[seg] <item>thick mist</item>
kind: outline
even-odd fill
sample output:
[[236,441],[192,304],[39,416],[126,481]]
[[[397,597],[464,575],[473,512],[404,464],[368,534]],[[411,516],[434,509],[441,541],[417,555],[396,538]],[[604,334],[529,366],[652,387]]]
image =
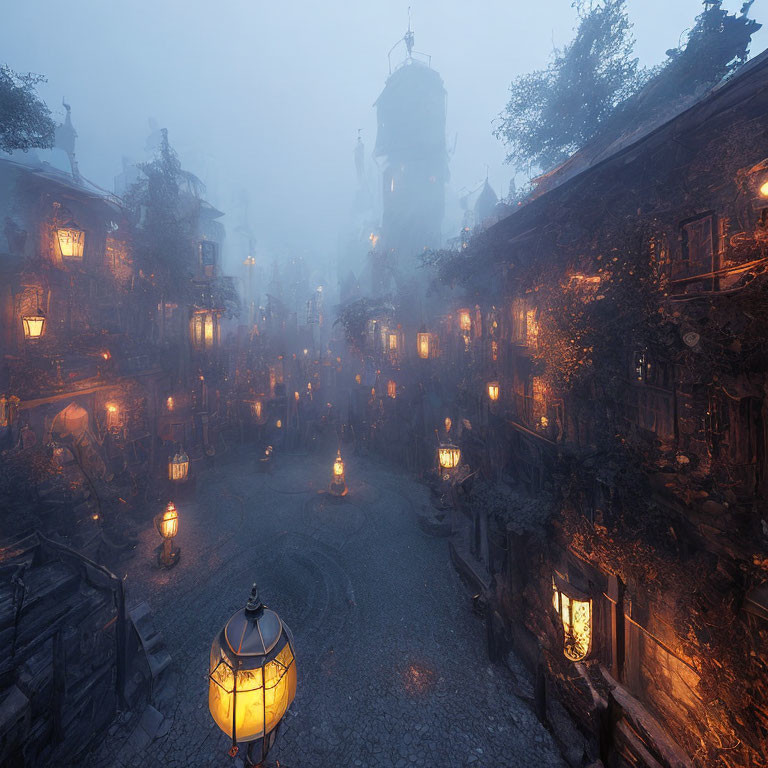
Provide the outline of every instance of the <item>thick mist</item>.
[[[274,257],[298,254],[330,264],[349,213],[355,185],[353,150],[359,128],[370,157],[376,135],[374,103],[388,75],[387,53],[408,27],[408,3],[388,0],[299,2],[172,0],[107,3],[94,0],[6,0],[0,32],[0,59],[16,70],[38,72],[49,78],[39,91],[59,120],[63,96],[72,106],[72,120],[79,134],[78,157],[83,176],[110,190],[123,160],[144,160],[150,118],[167,130],[184,166],[201,177],[207,186],[207,198],[227,214],[229,270],[235,272],[243,257],[235,230],[248,229],[260,249]],[[569,0],[513,1],[412,0],[410,5],[417,50],[429,54],[448,92],[448,147],[452,151],[444,237],[455,235],[458,197],[481,184],[486,174],[499,195],[506,195],[512,173],[503,163],[504,147],[492,135],[492,122],[505,104],[508,84],[515,75],[543,66],[553,46],[565,44],[571,37],[575,14]],[[629,0],[641,64],[663,61],[665,50],[677,45],[701,7],[699,0]],[[753,51],[762,50],[766,33],[763,29],[753,41]],[[393,67],[403,55],[402,47],[392,54]],[[734,10],[742,4],[736,0],[725,5]]]

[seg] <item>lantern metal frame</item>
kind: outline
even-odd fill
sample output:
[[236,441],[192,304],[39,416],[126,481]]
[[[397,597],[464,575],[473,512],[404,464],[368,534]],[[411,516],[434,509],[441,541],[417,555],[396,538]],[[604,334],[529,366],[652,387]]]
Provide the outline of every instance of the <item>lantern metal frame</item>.
[[[296,655],[292,632],[275,611],[268,609],[261,600],[255,583],[245,607],[234,613],[213,640],[209,663],[209,711],[217,726],[231,738],[230,756],[235,757],[239,751],[239,743],[247,743],[246,766],[261,766],[276,739],[281,724],[295,697],[296,687]],[[261,690],[261,723],[250,723],[238,733],[238,679],[253,680],[251,689],[240,688],[241,695]],[[269,717],[273,722],[267,723],[268,710],[266,691],[274,689],[282,685],[283,699]],[[224,725],[214,710],[221,707],[221,695],[231,696],[231,702],[227,699],[227,705],[231,704],[231,724]],[[266,672],[269,666],[282,671],[272,686],[268,686]],[[252,706],[245,711],[253,714]]]
[[441,442],[438,446],[437,453],[438,465],[441,476],[445,477],[449,477],[457,470],[461,463],[461,449],[453,443]]

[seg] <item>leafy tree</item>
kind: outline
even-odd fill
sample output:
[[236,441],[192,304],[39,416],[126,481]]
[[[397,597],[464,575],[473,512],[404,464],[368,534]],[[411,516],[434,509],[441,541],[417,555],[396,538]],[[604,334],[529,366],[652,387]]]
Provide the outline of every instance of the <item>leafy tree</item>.
[[574,40],[563,49],[555,49],[551,62],[546,69],[519,76],[511,84],[509,101],[494,132],[508,147],[507,161],[520,171],[532,166],[547,168],[561,162],[595,135],[606,118],[611,115],[616,107],[643,84],[646,74],[632,55],[634,42],[624,0],[574,0],[580,21]]
[[31,148],[49,148],[53,146],[55,131],[55,127],[48,108],[35,92],[35,86],[46,79],[41,76],[29,73],[25,74],[16,73],[4,64],[0,68],[0,151],[10,152],[17,149],[25,151]]
[[746,61],[752,36],[761,26],[748,16],[753,0],[744,3],[738,15],[723,10],[721,0],[707,0],[683,47],[667,51],[667,62],[650,71],[639,68],[636,59],[632,57],[633,41],[624,0],[575,0],[580,20],[575,39],[565,48],[555,51],[549,68],[516,78],[510,88],[510,98],[494,134],[509,146],[507,161],[520,171],[534,166],[545,170],[558,164],[600,135],[612,140],[629,128],[636,129],[697,98],[733,72]]

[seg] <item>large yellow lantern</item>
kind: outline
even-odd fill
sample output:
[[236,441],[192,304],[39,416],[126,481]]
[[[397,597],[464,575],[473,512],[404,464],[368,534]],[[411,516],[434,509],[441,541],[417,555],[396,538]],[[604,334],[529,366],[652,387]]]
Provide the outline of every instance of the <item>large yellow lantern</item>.
[[22,323],[25,339],[34,340],[41,338],[44,334],[46,322],[46,318],[44,313],[40,308],[35,313],[22,316]]
[[459,466],[461,458],[461,451],[459,447],[452,444],[441,444],[438,448],[438,457],[440,469],[448,473]]
[[180,549],[173,546],[173,538],[178,534],[178,512],[174,504],[171,500],[167,505],[163,513],[155,517],[155,524],[158,531],[163,539],[163,544],[158,559],[160,565],[167,568],[171,567],[177,563],[180,555]]
[[75,261],[82,261],[84,250],[84,242],[85,232],[78,227],[73,221],[67,226],[58,228],[56,231],[60,252],[63,259]]
[[345,480],[345,467],[339,449],[333,464],[331,480],[329,491],[332,495],[341,497],[346,495],[348,491]]
[[230,755],[234,757],[239,751],[238,742],[248,743],[247,765],[261,765],[276,738],[279,724],[296,696],[297,675],[292,633],[276,613],[264,606],[254,585],[246,607],[236,612],[217,635],[212,644],[209,669],[209,709],[215,723],[232,741]]
[[564,634],[564,643],[563,647],[564,655],[570,660],[576,662],[581,661],[589,655],[591,648],[592,622],[592,603],[590,599],[583,595],[576,596],[576,592],[571,587],[553,578],[553,604],[556,612],[560,618]]
[[494,402],[498,401],[500,392],[499,382],[495,381],[489,383],[487,387],[488,395],[490,400]]
[[189,462],[189,457],[182,448],[169,460],[168,470],[169,474],[169,480],[177,482],[183,482],[188,478]]

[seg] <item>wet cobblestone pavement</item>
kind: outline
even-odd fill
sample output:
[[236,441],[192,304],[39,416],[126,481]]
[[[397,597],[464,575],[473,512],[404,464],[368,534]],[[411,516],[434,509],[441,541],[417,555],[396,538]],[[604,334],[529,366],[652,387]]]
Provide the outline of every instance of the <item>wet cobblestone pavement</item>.
[[233,766],[227,738],[214,726],[207,709],[207,664],[211,641],[230,615],[243,605],[254,580],[265,603],[276,610],[294,632],[299,675],[298,692],[268,762],[289,768],[340,768],[348,766],[449,768],[563,765],[551,738],[526,705],[512,694],[510,672],[487,661],[483,623],[471,613],[468,595],[450,563],[445,539],[429,537],[417,526],[416,511],[428,500],[425,487],[373,461],[354,457],[346,461],[350,494],[341,501],[324,495],[333,455],[278,455],[271,474],[257,474],[252,457],[211,469],[199,480],[196,500],[180,502],[180,564],[169,572],[152,568],[152,552],[159,539],[152,529],[143,533],[136,555],[125,566],[129,605],[146,599],[172,656],[176,691],[171,703],[157,705],[166,718],[153,742],[142,736],[135,719],[111,729],[110,736],[80,763],[97,768],[132,766],[171,768]]

